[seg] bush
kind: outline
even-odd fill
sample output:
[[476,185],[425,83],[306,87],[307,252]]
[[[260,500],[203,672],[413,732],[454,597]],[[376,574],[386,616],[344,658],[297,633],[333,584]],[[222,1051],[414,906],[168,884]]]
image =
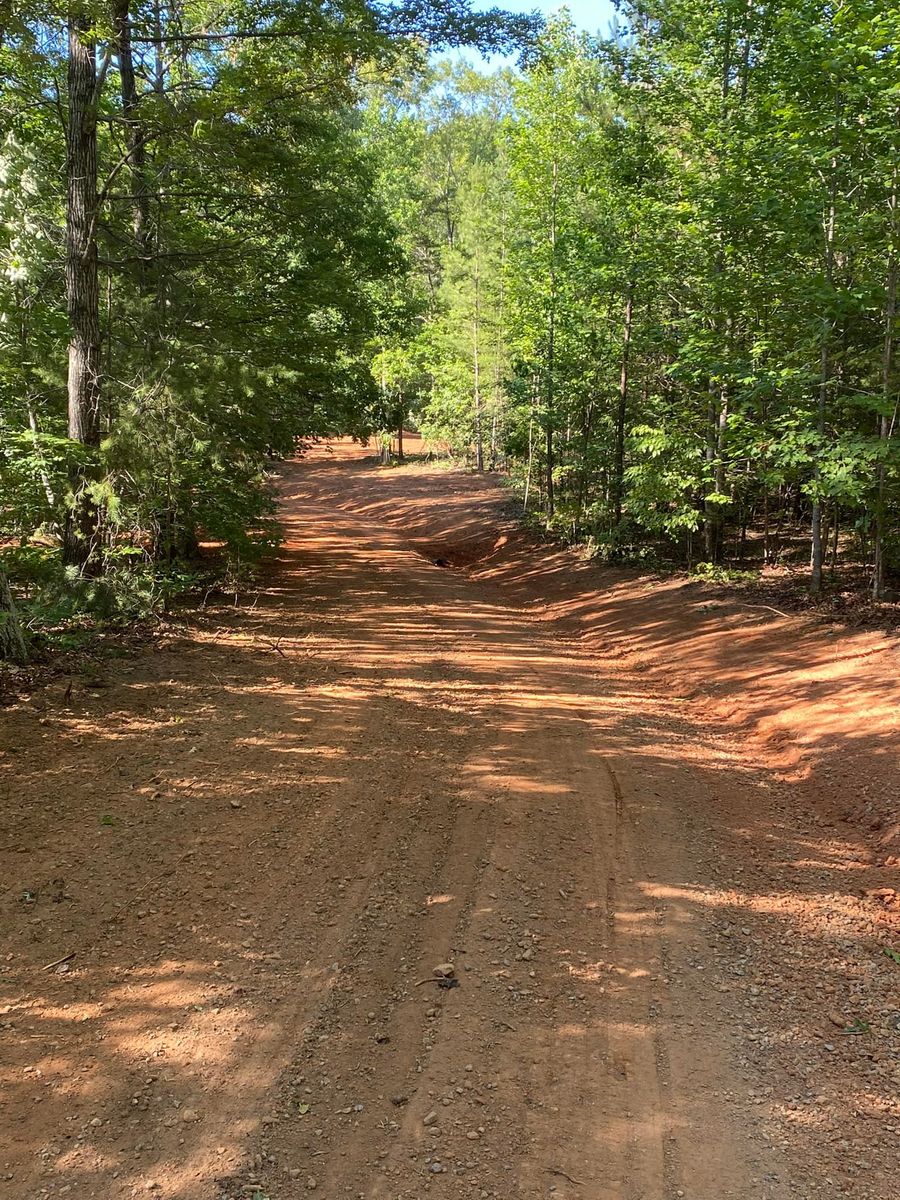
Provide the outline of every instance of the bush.
[[709,562],[697,562],[690,571],[693,576],[706,582],[719,583],[744,583],[755,582],[759,577],[759,571],[733,569]]

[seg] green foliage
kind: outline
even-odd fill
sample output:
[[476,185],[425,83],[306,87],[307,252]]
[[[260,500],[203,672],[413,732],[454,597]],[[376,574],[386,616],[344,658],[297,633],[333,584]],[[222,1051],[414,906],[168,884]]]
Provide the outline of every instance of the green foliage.
[[[472,12],[468,0],[347,0],[164,6],[128,0],[132,56],[120,45],[112,5],[80,5],[102,74],[96,105],[99,203],[92,227],[100,270],[101,396],[99,445],[69,439],[66,357],[74,315],[67,296],[66,101],[68,48],[64,10],[17,4],[0,41],[0,530],[15,594],[66,622],[93,610],[113,617],[165,603],[169,584],[205,543],[240,575],[277,536],[267,466],[306,439],[341,433],[387,435],[407,423],[477,467],[506,467],[544,527],[612,559],[701,556],[717,570],[751,526],[774,558],[781,526],[809,523],[814,559],[838,524],[854,536],[842,541],[871,566],[875,593],[900,555],[898,312],[900,112],[900,8],[895,0],[703,0],[622,0],[622,32],[607,40],[578,33],[563,12],[539,35],[535,18]],[[479,72],[429,59],[427,49],[464,44],[528,51],[521,71]],[[79,541],[91,568],[66,576],[58,547]]]
[[422,429],[474,454],[478,438],[472,338],[473,258],[490,262],[480,321],[498,365],[490,403],[506,463],[546,528],[576,541],[589,539],[611,558],[634,554],[642,537],[690,560],[698,550],[718,567],[742,529],[761,525],[766,553],[774,556],[782,523],[812,522],[814,552],[823,555],[823,531],[839,520],[872,566],[876,593],[900,543],[897,316],[900,7],[882,0],[854,0],[835,6],[809,0],[746,4],[743,0],[645,0],[621,4],[623,27],[612,41],[579,35],[564,14],[550,22],[522,74],[479,84],[465,71],[439,73],[393,109],[375,99],[366,118],[393,150],[383,192],[403,231],[423,320],[415,333],[429,377],[418,384]]
[[42,545],[22,545],[7,548],[0,555],[0,568],[16,580],[19,593],[17,608],[22,625],[30,636],[62,648],[81,645],[98,624],[106,626],[126,625],[169,607],[176,600],[212,581],[212,574],[182,565],[153,563],[138,548],[118,546],[109,555],[104,573],[100,576],[84,575],[77,567],[62,565],[57,547]]
[[694,564],[691,570],[692,575],[704,581],[715,583],[749,583],[758,580],[758,572],[752,571],[746,571],[725,567],[721,565],[704,561]]
[[[363,86],[381,86],[421,67],[425,43],[508,51],[532,37],[536,18],[472,12],[469,0],[415,0],[398,6],[347,0],[160,6],[145,0],[110,5],[98,1],[71,9],[84,19],[81,39],[98,68],[96,104],[77,124],[79,135],[96,121],[99,199],[89,227],[100,273],[100,439],[84,437],[73,420],[73,385],[65,361],[79,305],[97,305],[85,292],[76,303],[67,248],[79,226],[66,204],[67,150],[68,9],[26,4],[3,24],[0,55],[0,541],[32,624],[41,605],[50,626],[90,613],[116,619],[163,605],[202,541],[220,547],[232,573],[239,573],[278,538],[266,465],[306,438],[367,431],[390,415],[397,421],[398,396],[384,397],[369,371],[373,352],[408,331],[418,309],[407,288],[409,250],[375,187],[380,165],[358,102]],[[419,369],[411,357],[409,369],[391,369],[393,390],[416,388]],[[61,546],[79,545],[91,569],[65,571]],[[398,115],[395,143],[402,158],[419,134]],[[47,544],[37,561],[31,541],[40,532]]]

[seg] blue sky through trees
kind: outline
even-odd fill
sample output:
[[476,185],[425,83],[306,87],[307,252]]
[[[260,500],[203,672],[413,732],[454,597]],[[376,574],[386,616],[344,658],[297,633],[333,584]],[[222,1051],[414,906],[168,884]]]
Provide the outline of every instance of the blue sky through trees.
[[529,12],[537,10],[548,16],[564,7],[568,9],[573,20],[579,27],[593,33],[599,29],[605,34],[615,11],[612,0],[570,0],[564,5],[557,0],[502,0],[497,0],[497,6],[516,12]]
[[[485,0],[478,8],[498,7],[517,13],[530,13],[536,10],[549,17],[563,8],[567,9],[572,19],[579,28],[595,33],[607,34],[615,13],[614,0],[569,0],[568,4],[557,0],[489,0]],[[498,67],[502,65],[514,65],[516,56],[493,55],[488,58],[473,50],[463,50],[448,56],[454,59],[459,58],[476,66]]]

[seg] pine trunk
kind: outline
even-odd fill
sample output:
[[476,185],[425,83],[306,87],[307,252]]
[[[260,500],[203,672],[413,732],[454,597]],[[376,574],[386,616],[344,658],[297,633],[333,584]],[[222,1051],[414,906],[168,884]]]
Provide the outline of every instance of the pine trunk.
[[[97,212],[96,47],[91,38],[89,20],[82,14],[71,14],[68,23],[68,94],[66,244],[65,272],[70,336],[68,351],[68,432],[70,439],[94,450],[100,443],[101,350],[99,284],[96,233]],[[64,558],[68,562],[85,566],[93,555],[98,523],[97,505],[88,494],[88,478],[82,465],[74,471],[72,481],[75,500],[65,528]]]
[[[822,322],[819,381],[817,404],[816,430],[819,442],[813,473],[814,490],[811,523],[810,590],[813,596],[821,595],[825,549],[823,536],[823,505],[820,493],[821,473],[819,462],[823,451],[826,428],[828,394],[831,384],[831,341],[833,334],[833,322],[827,314]],[[824,227],[825,240],[824,251],[825,274],[829,284],[833,282],[835,257],[834,249],[836,220],[837,160],[832,157],[829,204]],[[838,132],[835,125],[835,138]]]
[[629,384],[630,357],[633,325],[633,283],[629,282],[626,293],[619,386],[616,412],[613,481],[613,489],[614,529],[618,529],[622,519],[624,491],[624,453]]
[[548,331],[546,373],[545,463],[546,478],[545,511],[548,523],[552,519],[555,509],[554,467],[554,434],[556,323],[557,285],[556,273],[557,259],[557,212],[559,180],[558,175],[558,164],[555,159],[552,164],[552,180],[549,237],[550,261],[550,301],[548,317]]
[[125,125],[125,139],[132,193],[132,223],[139,262],[139,280],[142,291],[148,290],[150,269],[153,255],[150,210],[150,194],[146,174],[145,134],[139,122],[137,109],[139,101],[134,68],[129,11],[131,0],[116,0],[114,17],[117,43],[122,109]]
[[23,664],[28,656],[23,633],[6,575],[0,568],[0,658]]
[[476,247],[475,259],[473,337],[473,366],[475,445],[476,469],[479,473],[484,471],[483,426],[483,411],[481,387],[480,352],[480,276],[479,259]]
[[890,212],[890,231],[884,314],[884,340],[882,364],[882,392],[883,408],[879,423],[879,458],[875,512],[875,534],[872,594],[876,601],[883,600],[885,591],[885,554],[887,503],[887,453],[893,430],[893,420],[889,413],[894,387],[894,342],[897,313],[898,274],[897,247],[898,223],[898,168],[895,163],[889,200]]

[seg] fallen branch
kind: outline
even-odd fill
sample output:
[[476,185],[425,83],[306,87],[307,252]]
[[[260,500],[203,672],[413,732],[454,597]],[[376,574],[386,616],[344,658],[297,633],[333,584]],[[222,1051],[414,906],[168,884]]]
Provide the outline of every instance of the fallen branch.
[[765,604],[760,605],[748,604],[740,602],[740,606],[745,608],[767,610],[785,618],[790,618],[793,614],[787,613]]
[[41,968],[42,971],[48,971],[54,968],[69,962],[74,959],[76,952],[73,951],[50,963]]
[[555,1167],[546,1167],[547,1172],[564,1178],[574,1185],[579,1186],[584,1186],[582,1181],[575,1179],[562,1169]]

